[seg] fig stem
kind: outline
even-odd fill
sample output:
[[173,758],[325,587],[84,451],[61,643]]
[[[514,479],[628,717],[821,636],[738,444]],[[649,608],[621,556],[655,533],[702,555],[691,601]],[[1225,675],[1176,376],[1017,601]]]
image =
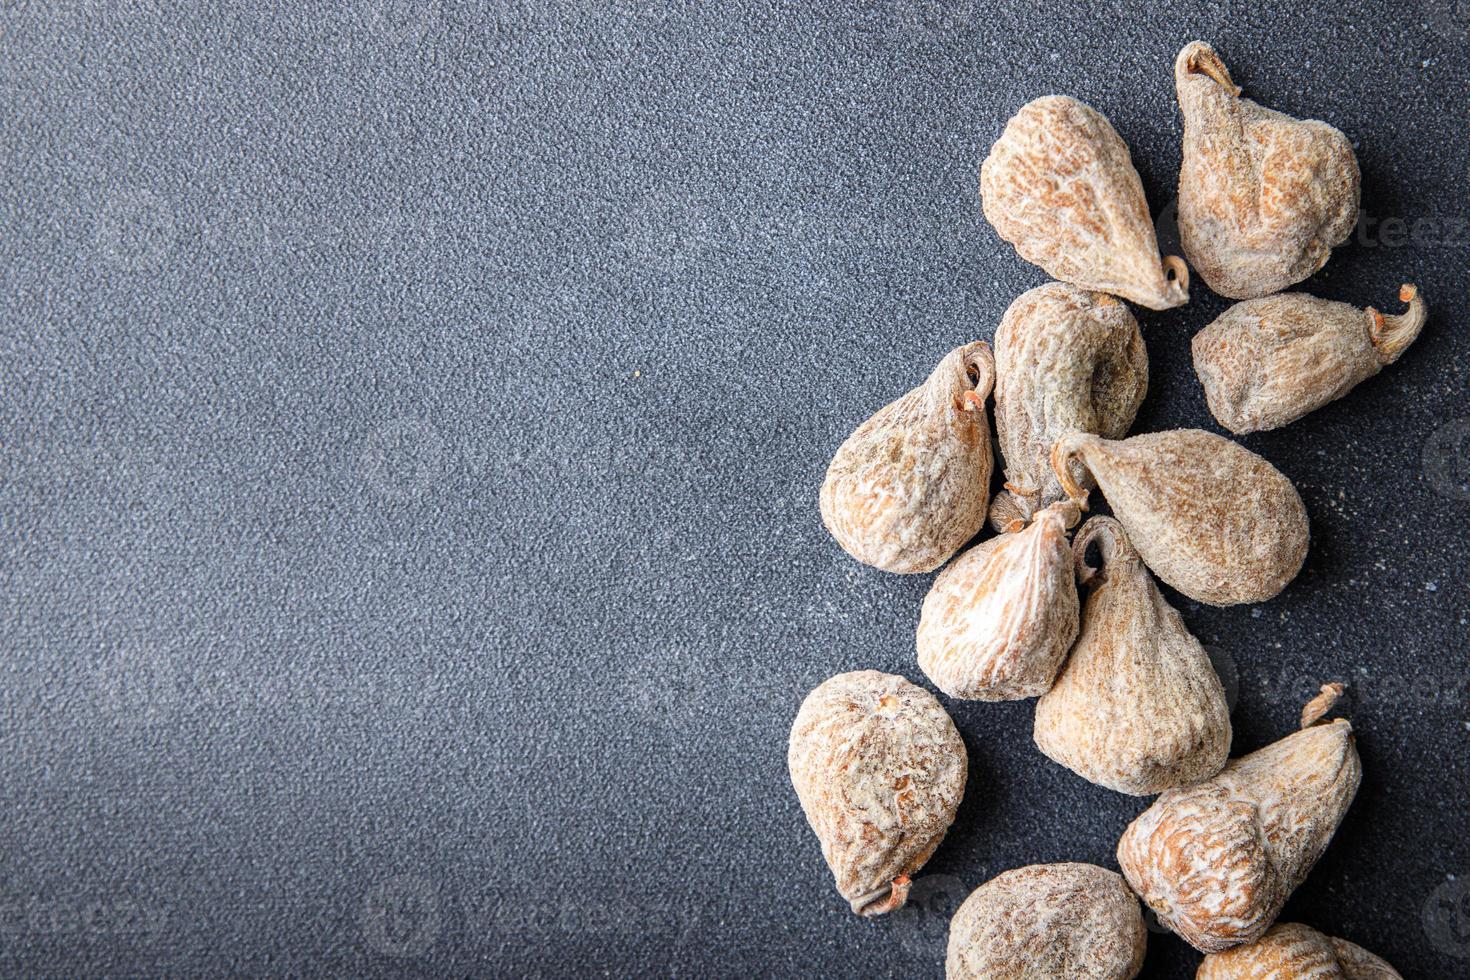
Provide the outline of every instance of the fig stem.
[[1051,465],[1063,490],[1081,512],[1086,512],[1088,494],[1071,475],[1069,463],[1079,454],[1074,444],[1083,434],[1073,433],[1064,436],[1055,443],[1050,454]]
[[1416,340],[1427,320],[1428,314],[1427,304],[1414,284],[1404,284],[1400,290],[1399,301],[1408,304],[1408,309],[1402,314],[1384,316],[1376,308],[1368,307],[1366,311],[1370,317],[1369,336],[1381,362],[1386,365],[1394,362]]
[[1074,501],[1067,499],[1049,505],[1043,512],[1056,512],[1060,517],[1064,526],[1064,530],[1069,530],[1077,524],[1080,519],[1081,509]]
[[1202,73],[1211,78],[1232,96],[1240,96],[1241,88],[1234,83],[1225,64],[1213,50],[1196,51],[1189,57],[1188,67],[1191,72]]
[[1345,684],[1338,682],[1322,685],[1320,693],[1313,698],[1304,706],[1301,716],[1301,728],[1306,729],[1314,726],[1330,711],[1342,696],[1345,690]]
[[1181,305],[1187,301],[1190,276],[1187,263],[1180,256],[1166,256],[1161,259],[1161,265],[1165,279],[1165,290],[1169,300],[1177,305]]
[[[1131,560],[1137,557],[1120,523],[1115,518],[1099,515],[1090,518],[1077,533],[1073,541],[1074,564],[1078,580],[1085,584],[1096,585],[1106,580],[1106,570],[1118,560]],[[1094,568],[1086,562],[1086,554],[1090,546],[1095,543],[1098,547],[1101,561],[1098,567]]]
[[1057,532],[1063,539],[1080,518],[1080,511],[1076,503],[1068,499],[1056,502],[1033,514],[1028,518],[1018,517],[1008,522],[1002,530],[1002,534],[1016,532],[1046,520],[1054,518],[1061,524]]
[[853,907],[861,916],[870,917],[889,913],[903,906],[907,899],[911,883],[908,876],[902,874],[892,880],[889,885],[862,896],[853,901]]
[[963,362],[968,375],[973,379],[973,391],[980,399],[982,408],[986,398],[990,395],[993,389],[995,374],[994,356],[989,345],[983,341],[976,341],[965,354]]

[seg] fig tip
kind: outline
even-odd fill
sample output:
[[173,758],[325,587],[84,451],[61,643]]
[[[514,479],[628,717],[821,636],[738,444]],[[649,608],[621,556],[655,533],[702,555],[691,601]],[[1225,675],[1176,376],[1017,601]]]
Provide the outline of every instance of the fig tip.
[[1190,73],[1204,74],[1213,80],[1232,97],[1240,96],[1242,90],[1233,81],[1223,61],[1211,46],[1201,41],[1195,41],[1186,47],[1187,54],[1185,68]]
[[911,880],[907,874],[900,874],[891,881],[888,886],[858,898],[853,903],[854,911],[864,917],[873,917],[891,912],[900,908],[906,903],[911,885]]
[[[1301,716],[1301,729],[1310,728],[1322,721],[1324,716],[1333,709],[1346,690],[1346,685],[1340,681],[1321,685],[1320,692],[1304,706]],[[1333,723],[1340,721],[1347,723],[1345,719],[1334,719]]]

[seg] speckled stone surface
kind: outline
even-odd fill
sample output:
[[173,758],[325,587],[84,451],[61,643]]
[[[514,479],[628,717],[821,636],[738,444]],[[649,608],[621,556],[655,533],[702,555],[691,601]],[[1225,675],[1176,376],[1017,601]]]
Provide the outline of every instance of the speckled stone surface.
[[[1284,735],[1318,682],[1345,679],[1367,776],[1338,838],[1284,915],[1375,950],[1413,978],[1470,975],[1470,600],[1464,574],[1470,501],[1468,11],[1454,0],[1197,5],[871,0],[862,3],[320,0],[215,4],[10,0],[0,5],[0,761],[0,974],[940,976],[949,909],[990,876],[1025,863],[1077,860],[1113,867],[1116,837],[1146,803],[1089,785],[1033,749],[1030,703],[950,705],[972,757],[968,798],[904,913],[861,922],[837,896],[785,773],[786,733],[804,693],[832,673],[871,666],[919,680],[912,635],[929,577],[890,577],[851,562],[821,529],[815,495],[828,458],[846,433],[962,341],[989,337],[1011,299],[1042,280],[979,217],[977,165],[1016,107],[1050,91],[1081,97],[1108,115],[1129,146],[1166,232],[1182,132],[1170,78],[1174,52],[1196,36],[1214,42],[1249,95],[1284,112],[1326,118],[1354,138],[1364,174],[1364,226],[1304,288],[1332,298],[1393,308],[1399,282],[1417,281],[1435,310],[1424,335],[1396,366],[1290,428],[1244,439],[1299,483],[1314,525],[1308,566],[1281,598],[1219,611],[1170,597],[1234,676],[1237,753]],[[1140,312],[1154,379],[1137,430],[1212,425],[1189,361],[1188,339],[1226,305],[1197,285],[1195,302],[1172,314]],[[1191,977],[1198,955],[1155,931],[1145,976]]]

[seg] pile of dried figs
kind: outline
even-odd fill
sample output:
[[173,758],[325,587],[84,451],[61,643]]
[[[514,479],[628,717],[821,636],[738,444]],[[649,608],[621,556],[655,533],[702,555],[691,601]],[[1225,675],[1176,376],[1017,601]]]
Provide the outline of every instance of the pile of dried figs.
[[[1139,901],[1205,956],[1198,977],[1398,977],[1385,962],[1348,942],[1275,919],[1327,847],[1359,786],[1362,768],[1349,721],[1326,718],[1344,688],[1330,683],[1304,709],[1299,730],[1250,755],[1229,759],[1232,732],[1225,691],[1205,651],[1154,582],[1215,607],[1263,602],[1279,594],[1301,569],[1309,546],[1308,514],[1293,483],[1269,462],[1226,437],[1192,428],[1128,436],[1148,386],[1148,358],[1138,325],[1124,300],[1162,311],[1188,302],[1190,267],[1215,293],[1239,302],[1192,339],[1193,360],[1213,416],[1232,434],[1280,427],[1337,398],[1399,357],[1423,329],[1428,309],[1414,285],[1401,289],[1405,312],[1393,316],[1283,290],[1318,271],[1356,225],[1361,181],[1350,141],[1331,125],[1289,117],[1245,100],[1219,55],[1202,41],[1179,52],[1174,75],[1185,127],[1178,204],[1183,257],[1161,257],[1141,182],[1123,140],[1098,110],[1064,95],[1036,99],[1011,118],[980,169],[982,211],[1001,238],[1055,279],[1014,300],[988,343],[970,342],[946,355],[924,382],[863,422],[835,453],[819,495],[822,519],[839,544],[857,560],[895,574],[940,571],[922,605],[916,637],[918,667],[947,697],[988,701],[1035,698],[1034,743],[1049,758],[1103,788],[1158,799],[1126,829],[1116,849],[1121,874],[1087,864],[1036,865],[1005,872],[973,891],[951,920],[947,967],[949,977],[1134,978],[1142,967],[1146,937]],[[965,790],[968,757],[954,724],[936,695],[904,678],[871,670],[840,674],[819,685],[801,704],[789,738],[790,776],[842,896],[862,916],[889,913],[906,903],[911,879],[945,838]],[[993,500],[990,396],[1005,487]],[[1113,513],[1080,522],[1095,489]],[[963,549],[989,524],[997,535]]]

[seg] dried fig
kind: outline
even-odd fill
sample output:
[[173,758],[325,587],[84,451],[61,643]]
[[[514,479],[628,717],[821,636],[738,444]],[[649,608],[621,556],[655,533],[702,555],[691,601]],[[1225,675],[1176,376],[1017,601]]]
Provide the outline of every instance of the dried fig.
[[1005,872],[975,890],[962,904],[952,919],[946,965],[947,980],[1023,980],[1027,978],[1067,978],[1071,980],[1130,980],[1140,972],[1146,952],[1147,935],[1138,902],[1118,874],[1090,864],[1067,863],[1029,866]]
[[1276,596],[1296,576],[1307,554],[1309,531],[1306,509],[1293,484],[1267,461],[1226,438],[1200,430],[1175,430],[1114,441],[1076,432],[1059,439],[1052,453],[1052,466],[1067,493],[1084,506],[1088,492],[1072,477],[1071,462],[1078,459],[1089,471],[1139,554],[1160,579],[1197,601],[1219,606],[1262,601]]
[[1280,978],[1284,980],[1402,980],[1401,976],[1386,962],[1351,943],[1327,936],[1303,924],[1277,924],[1256,942],[1206,956],[1196,974],[1196,980],[1256,980],[1260,978]]
[[1009,122],[981,167],[982,211],[1001,238],[1013,244],[1020,255],[1055,278],[1086,289],[1112,293],[1154,310],[1174,308],[1188,302],[1188,269],[1180,257],[1161,258],[1141,182],[1125,144],[1105,116],[1086,103],[1064,96],[1045,96],[1023,106]]
[[1175,80],[1185,128],[1179,189],[1178,222],[1184,255],[1210,288],[1226,298],[1247,299],[1271,295],[1310,276],[1324,265],[1332,248],[1346,240],[1358,222],[1360,172],[1349,139],[1326,122],[1298,120],[1242,98],[1225,65],[1210,45],[1197,41],[1185,46],[1176,59]]
[[1192,787],[1168,790],[1127,828],[1118,846],[1118,859],[1129,884],[1164,924],[1202,952],[1216,952],[1258,939],[1269,929],[1291,893],[1298,887],[1324,852],[1358,788],[1362,769],[1349,722],[1342,719],[1317,723],[1343,688],[1329,684],[1304,716],[1304,728],[1275,743],[1229,763],[1215,778]]
[[985,404],[994,382],[994,362],[988,343],[975,342],[953,350],[940,362],[926,382],[872,415],[842,444],[828,468],[820,494],[822,520],[839,544],[857,560],[892,573],[932,572],[982,529],[987,512],[993,460]]
[[792,727],[788,755],[791,778],[809,823],[817,835],[838,889],[857,914],[871,916],[891,912],[906,903],[911,877],[937,848],[953,820],[964,791],[967,774],[967,753],[957,729],[935,696],[901,677],[870,670],[834,675],[806,697]]
[[[991,524],[1001,532],[1016,518],[1027,520],[1042,508],[1066,497],[1050,466],[1049,453],[1058,438],[1074,430],[1113,438],[1124,437],[1132,423],[1148,387],[1148,355],[1136,321],[1125,304],[1104,293],[1090,292],[1067,284],[1049,283],[1026,292],[1011,304],[995,333],[995,424],[1005,464],[1006,488],[992,502]],[[1080,485],[1088,485],[1089,476],[1078,466],[1073,475]]]
[[1399,299],[1410,306],[1404,314],[1385,316],[1372,308],[1363,309],[1294,292],[1237,303],[1192,339],[1193,360],[1212,413],[1223,426],[1239,434],[1271,429],[1290,423],[1340,397],[1393,362],[1416,340],[1428,316],[1427,306],[1414,285],[1403,285]]
[[1066,530],[1079,518],[1076,506],[1064,500],[1040,512],[1032,525],[977,544],[938,575],[923,604],[917,639],[919,665],[934,684],[951,697],[992,701],[1032,697],[1048,691],[1078,631],[1078,600]]
[[[1223,686],[1202,646],[1187,630],[1179,614],[1165,601],[1116,519],[1094,516],[1080,529],[1073,544],[1080,577],[1093,588],[1083,608],[1081,634],[1054,686],[1037,701],[1033,736],[1042,753],[1092,782],[1123,793],[1147,795],[1201,781],[1217,774],[1227,761],[1232,729]],[[1093,570],[1084,556],[1092,543],[1098,544],[1102,568]]]

